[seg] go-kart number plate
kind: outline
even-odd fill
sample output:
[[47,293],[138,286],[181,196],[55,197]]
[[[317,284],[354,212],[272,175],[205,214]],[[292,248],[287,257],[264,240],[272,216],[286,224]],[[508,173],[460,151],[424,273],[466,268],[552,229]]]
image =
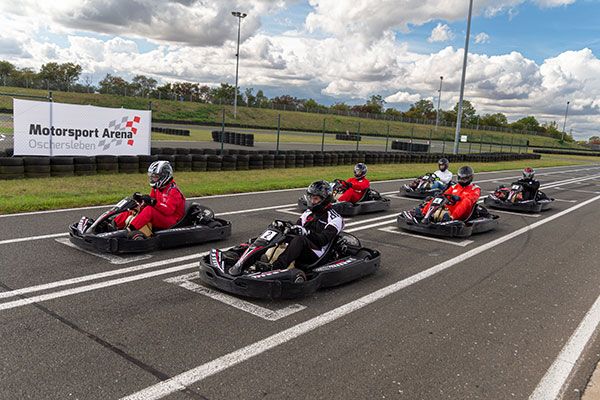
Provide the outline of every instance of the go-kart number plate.
[[441,204],[443,200],[442,198],[437,198],[433,200],[433,204]]
[[518,190],[522,187],[519,185],[512,185],[512,189],[514,190]]
[[268,230],[264,232],[259,238],[265,240],[265,241],[269,241],[273,239],[277,234],[277,232],[276,231]]

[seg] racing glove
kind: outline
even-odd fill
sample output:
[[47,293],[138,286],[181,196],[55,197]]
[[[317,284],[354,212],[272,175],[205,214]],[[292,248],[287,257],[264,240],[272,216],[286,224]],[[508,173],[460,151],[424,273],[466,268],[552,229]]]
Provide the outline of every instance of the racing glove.
[[351,186],[353,186],[351,182],[345,181],[344,184],[345,182],[345,187],[348,189],[353,187]]
[[461,197],[457,195],[452,195],[450,198],[452,202],[452,203],[456,203],[461,200]]
[[308,235],[309,231],[305,228],[303,226],[297,225],[295,225],[291,227],[291,231],[295,234],[297,235],[304,236]]
[[132,196],[133,200],[134,200],[139,203],[141,203],[143,200],[141,193],[137,192],[135,192]]
[[154,206],[156,203],[156,199],[151,197],[150,195],[143,195],[142,194],[141,199],[146,205]]

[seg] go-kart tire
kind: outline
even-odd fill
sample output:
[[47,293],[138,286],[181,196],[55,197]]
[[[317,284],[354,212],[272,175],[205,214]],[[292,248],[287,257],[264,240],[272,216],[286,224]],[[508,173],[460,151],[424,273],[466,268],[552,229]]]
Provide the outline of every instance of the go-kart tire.
[[74,164],[74,174],[77,176],[92,175],[96,175],[97,173],[97,166],[94,162],[89,164]]
[[12,166],[4,166],[0,164],[0,174],[24,174],[24,169],[23,165],[17,166],[18,165]]
[[74,163],[74,158],[72,157],[64,157],[60,156],[58,157],[50,157],[50,162],[51,166],[55,166],[59,165],[62,166],[69,165],[73,165]]
[[293,275],[291,279],[292,282],[295,283],[302,283],[306,282],[307,278],[305,273],[302,271],[298,269],[295,268],[291,271],[293,271]]
[[354,256],[357,258],[367,259],[367,260],[372,258],[372,254],[369,252],[365,250],[361,250]]
[[0,166],[23,166],[24,164],[23,159],[18,157],[0,157]]
[[50,164],[50,159],[47,157],[23,157],[23,163],[26,167],[29,166],[49,166]]
[[51,175],[54,176],[62,176],[60,177],[69,176],[73,176],[74,174],[74,165],[70,164],[72,165],[51,165]]
[[288,154],[286,155],[285,164],[285,168],[295,168],[296,160],[296,155],[294,154]]
[[9,180],[20,179],[24,179],[25,177],[24,173],[17,173],[13,174],[7,173],[0,173],[0,180]]

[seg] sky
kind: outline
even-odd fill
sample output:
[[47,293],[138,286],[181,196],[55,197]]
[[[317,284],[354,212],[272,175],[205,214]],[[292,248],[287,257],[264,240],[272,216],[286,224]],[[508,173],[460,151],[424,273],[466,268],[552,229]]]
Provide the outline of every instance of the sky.
[[[82,77],[98,82],[109,72],[129,79],[138,74],[151,76],[162,82],[186,80],[211,85],[235,82],[235,60],[238,20],[230,12],[236,10],[249,14],[241,23],[240,68],[240,88],[262,89],[269,97],[284,94],[313,99],[328,105],[339,102],[362,104],[372,95],[383,95],[389,107],[405,110],[419,99],[432,99],[436,105],[441,75],[443,79],[441,107],[450,110],[458,100],[467,22],[469,0],[57,0],[0,0],[0,58],[21,67],[38,68],[46,62],[75,62],[83,67]],[[474,0],[465,94],[480,114],[502,112],[512,121],[532,114],[542,123],[556,122],[561,130],[565,119],[566,105],[570,101],[566,128],[577,140],[600,134],[600,26],[600,0]]]

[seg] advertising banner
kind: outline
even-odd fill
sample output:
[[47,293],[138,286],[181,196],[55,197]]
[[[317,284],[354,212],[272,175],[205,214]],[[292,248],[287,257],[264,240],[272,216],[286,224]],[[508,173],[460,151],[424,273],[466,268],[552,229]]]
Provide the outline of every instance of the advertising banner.
[[14,155],[59,156],[129,155],[149,155],[151,144],[151,110],[135,110],[120,108],[108,108],[85,105],[80,105],[13,99],[14,119]]

